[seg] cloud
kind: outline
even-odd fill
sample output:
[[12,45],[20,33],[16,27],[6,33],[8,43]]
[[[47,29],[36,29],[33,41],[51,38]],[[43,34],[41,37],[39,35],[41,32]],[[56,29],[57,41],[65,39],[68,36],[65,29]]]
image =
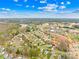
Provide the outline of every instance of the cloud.
[[27,2],[29,0],[24,0],[24,2]]
[[7,14],[9,12],[3,11],[1,12],[0,13],[3,14]]
[[14,2],[18,2],[18,0],[14,0]]
[[67,4],[71,4],[71,2],[67,1]]
[[46,9],[43,11],[50,12],[56,13],[58,10],[57,9],[51,10],[53,9],[48,9],[47,11]]
[[7,8],[1,8],[2,11],[11,11],[11,9]]
[[64,2],[61,2],[61,4],[64,4]]
[[46,0],[42,0],[42,1],[39,2],[41,3],[47,3],[47,1]]
[[59,6],[56,4],[47,4],[47,7],[57,8]]
[[39,10],[44,9],[44,7],[38,7]]
[[28,6],[30,5],[26,5],[26,8],[30,7]]
[[33,8],[35,8],[34,4],[32,7]]
[[4,9],[7,11],[11,11],[11,9],[7,8],[8,9]]
[[1,8],[0,11],[1,9],[0,14],[4,16],[7,15],[15,14],[16,12],[16,10],[12,10],[9,8]]
[[21,4],[15,4],[18,6],[24,6]]
[[7,8],[1,8],[1,10],[5,10]]
[[[10,13],[4,12],[0,12],[0,18],[79,18],[79,14],[73,14],[75,13],[67,14],[64,13],[60,14],[55,14],[51,12],[52,13],[43,13],[45,12],[36,13],[24,12],[21,13],[20,11],[20,13],[16,11],[14,12],[16,13],[12,12],[11,13],[9,12]],[[42,17],[41,15],[42,13]]]
[[67,7],[63,5],[64,6],[59,6],[59,9],[65,9]]
[[55,9],[59,6],[55,4],[47,4],[47,6],[43,7],[38,7],[39,10],[48,11],[57,11],[57,9]]
[[71,13],[79,13],[79,9],[76,10]]

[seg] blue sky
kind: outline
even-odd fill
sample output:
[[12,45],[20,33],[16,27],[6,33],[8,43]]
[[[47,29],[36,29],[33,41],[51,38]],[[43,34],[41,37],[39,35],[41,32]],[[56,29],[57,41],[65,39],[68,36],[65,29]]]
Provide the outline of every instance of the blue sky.
[[16,17],[14,18],[19,17],[32,18],[32,17],[35,18],[42,18],[40,17],[45,18],[52,18],[59,17],[57,18],[61,17],[62,19],[62,16],[66,18],[66,17],[70,16],[68,17],[72,17],[73,15],[74,18],[78,18],[79,14],[78,16],[79,12],[79,0],[0,0],[0,17],[6,17],[4,18],[9,17]]

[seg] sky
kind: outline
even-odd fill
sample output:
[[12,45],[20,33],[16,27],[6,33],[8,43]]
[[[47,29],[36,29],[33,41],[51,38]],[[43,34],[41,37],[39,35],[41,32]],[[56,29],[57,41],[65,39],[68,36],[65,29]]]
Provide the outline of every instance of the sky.
[[79,0],[0,0],[0,18],[79,18]]

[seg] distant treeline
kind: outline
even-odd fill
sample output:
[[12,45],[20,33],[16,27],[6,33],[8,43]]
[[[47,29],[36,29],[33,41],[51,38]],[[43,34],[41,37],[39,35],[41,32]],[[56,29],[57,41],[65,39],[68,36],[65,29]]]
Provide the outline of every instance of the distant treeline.
[[39,23],[52,22],[79,22],[79,19],[69,18],[70,19],[66,18],[0,18],[0,22],[4,22],[15,23]]

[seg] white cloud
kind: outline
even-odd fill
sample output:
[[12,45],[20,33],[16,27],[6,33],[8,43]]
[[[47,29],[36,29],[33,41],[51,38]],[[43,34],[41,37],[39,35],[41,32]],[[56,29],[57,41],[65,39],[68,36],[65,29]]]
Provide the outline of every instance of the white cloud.
[[22,6],[22,4],[15,4],[18,6]]
[[11,9],[7,8],[6,11],[11,11]]
[[47,4],[47,7],[56,8],[59,6],[56,4]]
[[61,4],[64,4],[64,2],[61,2]]
[[11,9],[7,8],[1,8],[2,11],[11,11]]
[[1,14],[7,14],[9,12],[3,11],[2,10]]
[[38,7],[39,10],[44,8],[42,7]]
[[55,13],[59,10],[55,9],[53,10],[51,9],[47,9],[49,10],[45,10],[43,11],[50,12],[55,12]]
[[47,3],[47,1],[45,0],[41,0],[40,3]]
[[65,9],[67,7],[65,6],[60,6],[59,9]]
[[67,1],[67,4],[71,4],[71,2]]
[[38,7],[39,10],[48,11],[54,12],[52,11],[56,12],[58,10],[56,8],[59,6],[55,4],[47,4],[47,6],[43,7]]
[[28,6],[30,5],[26,5],[26,8],[30,7]]
[[18,2],[18,0],[14,0],[14,2]]
[[33,8],[35,8],[34,4],[32,7]]
[[[11,14],[6,12],[0,12],[0,18],[79,18],[79,14],[73,14],[75,13],[67,14],[63,13],[59,14],[47,13],[41,12],[37,13],[33,13],[27,12],[28,13],[23,12],[25,13],[21,12],[23,13],[19,12],[21,13],[15,12],[16,13],[12,12],[14,13],[11,12]],[[42,13],[42,17],[41,15]]]
[[7,8],[1,8],[1,10],[5,10]]
[[24,2],[27,2],[29,0],[24,0]]

